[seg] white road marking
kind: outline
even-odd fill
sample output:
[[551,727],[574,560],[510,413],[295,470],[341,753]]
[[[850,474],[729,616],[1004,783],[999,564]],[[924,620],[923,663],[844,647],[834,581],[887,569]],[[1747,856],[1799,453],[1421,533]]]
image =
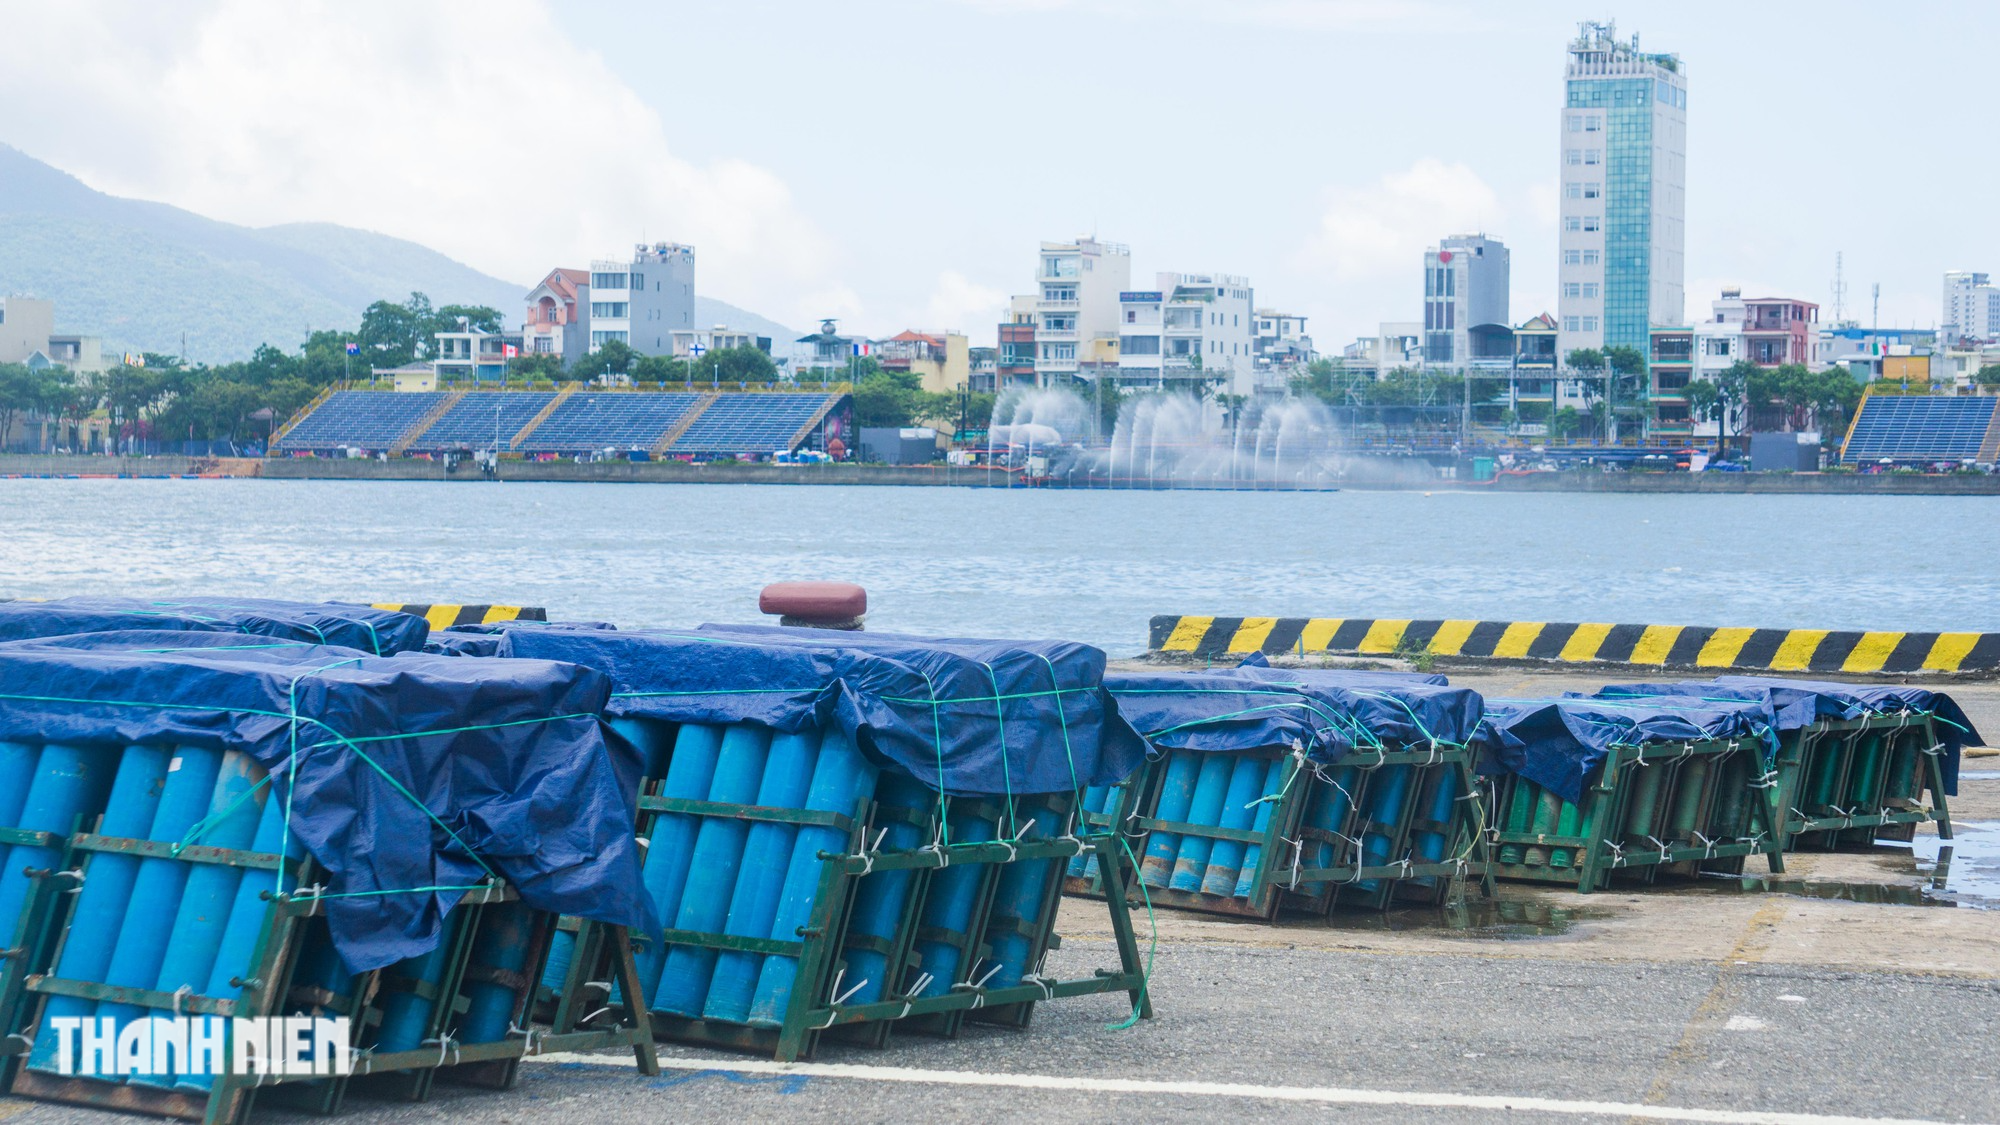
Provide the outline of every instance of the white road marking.
[[[1585,1116],[1590,1115],[1731,1125],[1935,1125],[1939,1123],[1915,1119],[1693,1108],[1503,1095],[1481,1095],[1326,1087],[1270,1086],[1239,1083],[1139,1080],[824,1063],[781,1063],[768,1060],[660,1057],[661,1069],[898,1083],[1027,1089],[1114,1094],[1167,1094],[1312,1103],[1458,1109]],[[629,1056],[561,1053],[527,1057],[526,1062],[574,1064],[626,1069],[637,1065]]]
[[1765,1021],[1758,1017],[1742,1014],[1730,1016],[1725,1025],[1724,1030],[1735,1031],[1760,1031],[1768,1029],[1768,1025]]

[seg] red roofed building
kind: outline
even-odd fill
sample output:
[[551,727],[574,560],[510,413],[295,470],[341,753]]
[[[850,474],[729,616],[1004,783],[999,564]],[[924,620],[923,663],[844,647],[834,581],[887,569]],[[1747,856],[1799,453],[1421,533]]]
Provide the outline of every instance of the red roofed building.
[[524,355],[552,354],[561,356],[566,368],[589,352],[589,270],[558,268],[551,271],[526,297],[522,334]]
[[876,345],[875,356],[885,370],[914,372],[921,377],[923,390],[934,393],[955,392],[966,385],[970,374],[969,340],[962,334],[953,332],[929,333],[907,330]]

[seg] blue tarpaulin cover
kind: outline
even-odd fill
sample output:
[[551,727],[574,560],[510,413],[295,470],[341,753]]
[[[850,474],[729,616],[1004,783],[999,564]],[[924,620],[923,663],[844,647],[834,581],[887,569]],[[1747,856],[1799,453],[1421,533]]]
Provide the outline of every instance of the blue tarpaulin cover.
[[1795,730],[1821,719],[1851,720],[1869,716],[1930,714],[1936,717],[1935,732],[1943,751],[1939,757],[1941,780],[1946,796],[1956,795],[1962,747],[1984,743],[1961,707],[1948,695],[1912,685],[1892,684],[1858,684],[1758,676],[1719,676],[1709,681],[1609,685],[1595,694],[1600,698],[1685,697],[1739,699],[1765,702],[1772,709],[1779,731]]
[[423,617],[361,605],[232,598],[163,599],[79,597],[42,602],[0,602],[0,641],[119,630],[160,630],[244,633],[353,648],[379,655],[422,649],[430,629]]
[[1047,793],[1123,781],[1145,756],[1145,743],[1120,716],[1103,685],[1105,658],[1100,650],[1071,642],[944,639],[762,626],[702,626],[694,629],[618,631],[506,629],[502,655],[570,661],[603,670],[615,684],[607,715],[683,722],[760,724],[784,732],[831,725],[847,732],[863,749],[895,764],[928,786],[953,794]]
[[1739,738],[1754,740],[1769,756],[1776,721],[1768,703],[1752,700],[1652,697],[1641,699],[1599,699],[1570,693],[1560,697],[1529,699],[1488,699],[1479,737],[1483,748],[1480,765],[1481,773],[1515,772],[1573,802],[1580,801],[1586,785],[1601,768],[1614,746],[1628,746],[1655,741],[1694,741]]
[[441,938],[443,916],[489,868],[512,883],[532,907],[638,928],[657,929],[640,881],[640,859],[633,836],[639,763],[622,741],[603,738],[599,721],[611,684],[592,669],[535,660],[480,660],[411,653],[379,658],[356,650],[211,633],[112,632],[0,644],[0,740],[94,744],[152,743],[246,751],[271,772],[276,800],[291,795],[291,830],[329,874],[325,911],[335,943],[351,971],[365,971],[429,951]]
[[1122,713],[1158,747],[1230,753],[1269,747],[1302,747],[1313,761],[1330,764],[1354,749],[1393,749],[1437,743],[1465,744],[1481,720],[1482,701],[1475,692],[1382,673],[1254,668],[1191,673],[1116,674],[1106,678]]
[[1376,686],[1387,684],[1423,684],[1446,686],[1450,683],[1445,674],[1338,668],[1273,667],[1263,653],[1253,653],[1235,668],[1221,670],[1251,677],[1337,686],[1359,685]]
[[479,623],[456,626],[431,633],[423,651],[453,655],[499,656],[504,634],[509,630],[541,628],[563,630],[616,630],[616,625],[602,622],[509,621],[501,623]]

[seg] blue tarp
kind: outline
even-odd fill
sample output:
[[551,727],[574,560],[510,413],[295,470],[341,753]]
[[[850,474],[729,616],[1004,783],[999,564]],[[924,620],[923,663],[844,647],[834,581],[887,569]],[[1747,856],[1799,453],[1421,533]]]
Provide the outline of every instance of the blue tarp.
[[159,630],[243,633],[348,647],[380,655],[422,649],[430,629],[423,617],[361,605],[232,598],[165,599],[79,597],[42,602],[0,602],[0,641],[122,630]]
[[1560,697],[1533,699],[1488,699],[1480,734],[1483,750],[1480,765],[1481,773],[1515,772],[1573,802],[1581,800],[1584,789],[1608,758],[1612,748],[1656,741],[1693,741],[1735,738],[1754,740],[1770,756],[1776,718],[1767,703],[1748,700],[1652,697],[1643,699],[1600,699],[1571,694]]
[[1314,762],[1331,763],[1355,749],[1422,747],[1432,742],[1462,744],[1470,739],[1482,716],[1482,701],[1475,692],[1381,674],[1314,670],[1296,677],[1291,669],[1252,668],[1193,673],[1115,674],[1106,678],[1122,713],[1158,747],[1214,752],[1235,752],[1268,747],[1301,747]]
[[639,761],[622,740],[605,740],[598,719],[611,689],[606,677],[587,668],[533,660],[480,660],[417,654],[377,657],[356,650],[210,633],[115,632],[0,644],[0,739],[94,744],[163,743],[247,752],[272,772],[277,800],[291,792],[293,832],[330,874],[326,904],[333,939],[351,970],[364,971],[426,952],[438,944],[443,915],[490,866],[537,908],[640,928],[658,928],[643,892],[633,831]]
[[680,722],[757,723],[784,732],[831,726],[845,730],[865,750],[895,764],[925,784],[952,794],[1046,793],[1122,781],[1144,759],[1145,743],[1120,717],[1103,685],[1104,653],[1080,644],[925,638],[760,626],[705,626],[688,630],[597,631],[507,628],[502,655],[570,661],[602,670],[616,685],[606,714]]
[[1869,716],[1930,714],[1936,716],[1935,733],[1944,751],[1939,758],[1941,780],[1946,796],[1956,795],[1961,752],[1966,745],[1983,745],[1982,739],[1961,707],[1948,695],[1912,685],[1888,684],[1858,684],[1756,676],[1719,676],[1709,681],[1610,685],[1595,693],[1598,698],[1689,697],[1763,701],[1773,711],[1779,731],[1795,730],[1822,719],[1851,720]]
[[616,626],[609,623],[593,622],[510,621],[499,623],[481,623],[462,625],[431,633],[423,651],[452,655],[499,656],[504,634],[510,630],[538,628],[564,630],[615,630]]
[[1358,685],[1368,687],[1396,684],[1424,684],[1447,687],[1449,680],[1445,674],[1336,668],[1272,667],[1263,653],[1254,653],[1235,668],[1221,670],[1251,677],[1276,681],[1322,684],[1338,687]]

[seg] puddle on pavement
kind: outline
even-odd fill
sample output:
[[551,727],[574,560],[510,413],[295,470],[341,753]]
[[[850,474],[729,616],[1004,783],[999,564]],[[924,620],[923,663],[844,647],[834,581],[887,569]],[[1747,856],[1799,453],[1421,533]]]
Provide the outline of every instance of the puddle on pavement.
[[1309,928],[1388,932],[1433,932],[1440,936],[1495,940],[1526,940],[1564,936],[1577,922],[1610,916],[1615,912],[1604,909],[1579,909],[1526,901],[1488,900],[1472,897],[1464,905],[1393,908],[1387,911],[1338,912],[1326,917],[1286,921],[1284,925]]
[[1706,889],[1724,892],[1775,893],[1858,903],[2000,909],[2000,821],[1961,821],[1953,823],[1954,839],[1946,841],[1932,835],[1918,834],[1911,845],[1877,843],[1879,864],[1896,875],[1915,875],[1915,880],[1900,882],[1825,880],[1753,875],[1711,877]]
[[1940,889],[1935,892],[1939,898],[1976,909],[2000,909],[2000,821],[1953,821],[1953,840],[1946,841],[1933,836],[1920,835],[1914,840],[1912,848],[1918,872]]

